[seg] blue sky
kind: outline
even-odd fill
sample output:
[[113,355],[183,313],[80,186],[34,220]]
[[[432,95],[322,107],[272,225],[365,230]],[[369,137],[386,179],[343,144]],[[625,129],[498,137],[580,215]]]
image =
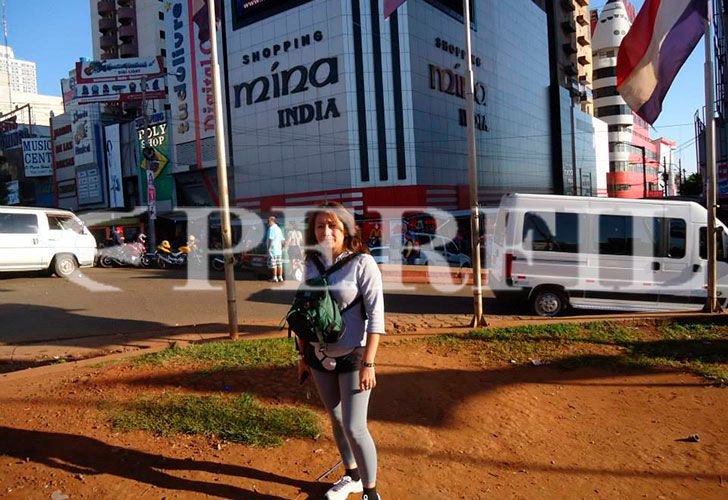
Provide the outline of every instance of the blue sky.
[[74,67],[74,63],[82,56],[91,58],[92,52],[90,21],[90,0],[7,0],[8,43],[13,49],[17,58],[35,61],[38,81],[38,91],[43,94],[60,96],[60,79],[67,76],[68,71]]
[[[65,77],[79,57],[92,57],[89,0],[7,0],[8,34],[8,43],[15,50],[16,57],[36,62],[39,92],[45,94],[60,95],[60,78]],[[703,72],[703,45],[702,40],[678,75],[665,101],[663,111],[655,126],[656,131],[652,132],[653,137],[664,136],[685,146],[677,156],[682,159],[683,168],[690,172],[695,170],[695,147],[687,144],[694,138],[693,114],[704,105]],[[602,8],[606,0],[591,0],[591,8]],[[638,10],[642,5],[644,0],[634,0]]]

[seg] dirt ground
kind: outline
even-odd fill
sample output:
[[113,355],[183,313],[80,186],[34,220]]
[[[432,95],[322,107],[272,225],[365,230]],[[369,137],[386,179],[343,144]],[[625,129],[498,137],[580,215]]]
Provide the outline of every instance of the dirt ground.
[[[707,385],[703,379],[678,372],[617,371],[604,369],[565,369],[527,364],[496,364],[484,366],[473,354],[428,347],[423,343],[384,342],[378,357],[378,385],[372,398],[370,427],[379,449],[379,487],[384,499],[577,498],[728,498],[728,389]],[[212,394],[230,385],[233,393],[249,391],[265,401],[310,405],[327,424],[313,387],[296,385],[292,370],[247,370],[205,375],[191,369],[112,367],[70,367],[59,375],[57,367],[37,368],[32,377],[5,379],[0,390],[0,498],[47,499],[59,491],[71,498],[196,498],[213,497],[247,499],[285,498],[290,499],[320,498],[341,470],[319,483],[316,479],[339,460],[328,428],[318,440],[289,440],[281,448],[261,449],[190,436],[158,437],[142,432],[117,433],[111,427],[104,409],[106,401],[131,401],[140,396],[170,391]],[[695,433],[699,442],[682,440]]]

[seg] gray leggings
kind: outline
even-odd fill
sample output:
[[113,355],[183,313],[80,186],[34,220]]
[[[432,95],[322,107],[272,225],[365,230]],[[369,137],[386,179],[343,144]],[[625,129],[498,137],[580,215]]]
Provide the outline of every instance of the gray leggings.
[[371,391],[359,391],[359,372],[355,371],[343,373],[324,372],[312,369],[312,375],[320,396],[331,418],[334,437],[340,454],[345,466],[356,463],[359,469],[363,484],[376,484],[377,457],[375,445],[367,427],[367,420],[368,404]]

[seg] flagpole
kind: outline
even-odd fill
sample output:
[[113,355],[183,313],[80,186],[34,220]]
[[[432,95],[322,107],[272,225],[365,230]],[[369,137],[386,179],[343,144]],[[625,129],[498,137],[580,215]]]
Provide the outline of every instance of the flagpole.
[[712,44],[711,28],[713,11],[712,0],[708,0],[707,5],[707,17],[705,25],[705,90],[706,112],[705,120],[706,168],[706,192],[707,226],[708,274],[707,281],[708,291],[704,311],[709,312],[719,312],[720,308],[717,302],[717,295],[716,284],[717,280],[716,226],[715,222],[716,212],[716,176],[715,153],[715,129],[714,125],[715,105],[713,71]]
[[483,313],[480,247],[480,228],[478,194],[478,180],[474,117],[474,80],[472,64],[472,55],[470,21],[470,0],[463,0],[463,11],[465,35],[465,45],[466,73],[465,78],[467,141],[468,151],[469,193],[471,213],[471,253],[472,257],[474,313],[471,326],[476,327],[487,326]]
[[229,331],[230,339],[238,340],[238,325],[235,280],[233,263],[230,208],[229,206],[228,179],[224,139],[224,131],[220,74],[217,52],[217,45],[215,0],[208,0],[208,7],[213,82],[216,150],[217,156],[217,171],[219,195],[219,202],[222,214],[221,222],[224,259],[224,271],[225,275]]

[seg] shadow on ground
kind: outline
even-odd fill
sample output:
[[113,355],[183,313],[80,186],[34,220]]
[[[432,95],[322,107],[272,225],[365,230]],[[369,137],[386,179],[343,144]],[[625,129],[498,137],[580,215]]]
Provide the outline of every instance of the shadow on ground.
[[239,465],[206,461],[186,460],[110,445],[100,440],[78,435],[29,430],[0,426],[0,454],[24,461],[28,460],[74,474],[94,475],[107,474],[166,489],[190,492],[230,499],[275,499],[280,498],[219,482],[192,480],[174,476],[171,471],[200,471],[293,486],[308,494],[312,498],[322,497],[328,487],[324,484],[287,477]]
[[[583,354],[564,357],[548,366],[519,365],[486,369],[441,369],[424,370],[420,367],[398,367],[377,376],[378,386],[372,399],[370,417],[375,420],[433,427],[448,427],[455,424],[457,408],[471,398],[512,385],[527,384],[577,384],[583,381],[623,376],[633,376],[679,370],[650,368],[632,361],[628,356]],[[250,393],[268,401],[319,406],[317,396],[308,399],[305,391],[295,382],[295,368],[272,368],[215,370],[195,368],[177,369],[173,372],[138,375],[133,373],[116,380],[117,384],[137,386],[152,391],[182,389],[214,394],[224,391],[235,393]],[[669,344],[671,356],[700,356],[702,351],[694,351],[695,345],[691,340]],[[728,341],[715,345],[710,363],[728,363]],[[652,349],[654,343],[647,343],[639,355],[651,357],[664,357],[663,346],[656,350]],[[708,386],[709,382],[696,382],[695,386]]]

